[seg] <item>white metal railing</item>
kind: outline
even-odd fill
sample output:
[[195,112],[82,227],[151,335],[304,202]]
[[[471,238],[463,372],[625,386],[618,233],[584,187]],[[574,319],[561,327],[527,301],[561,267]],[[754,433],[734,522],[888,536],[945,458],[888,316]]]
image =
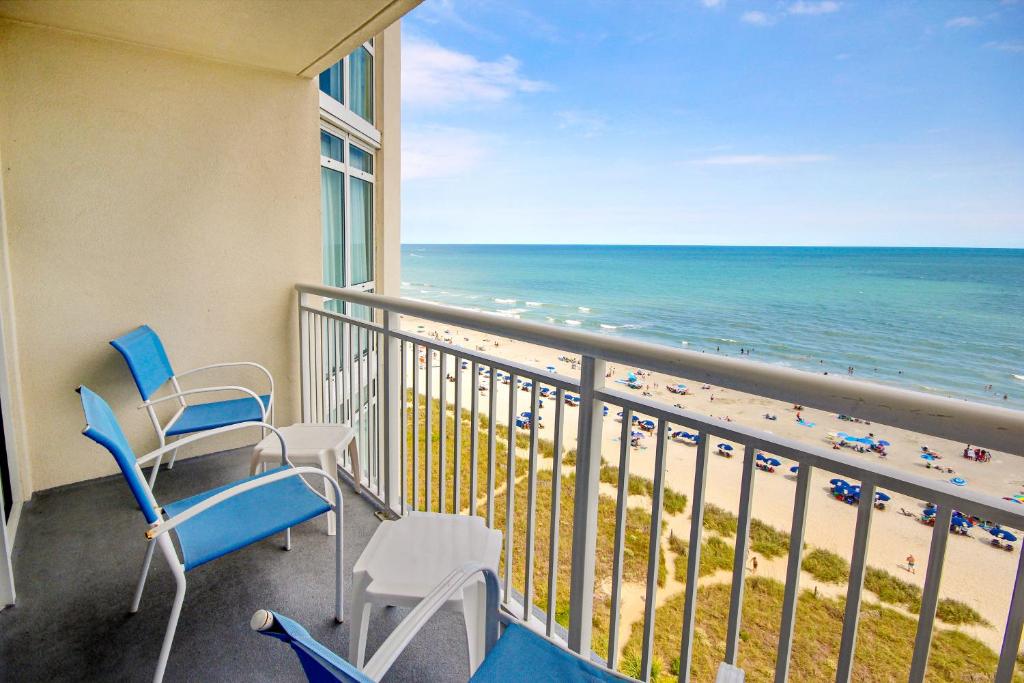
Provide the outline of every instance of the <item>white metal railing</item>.
[[[542,611],[544,631],[554,635],[558,564],[560,500],[566,396],[579,396],[567,645],[578,653],[591,651],[602,423],[606,404],[624,411],[619,455],[608,652],[599,653],[611,668],[617,666],[619,605],[622,593],[625,516],[629,477],[629,432],[632,414],[644,415],[657,423],[650,529],[660,529],[665,487],[667,424],[682,424],[699,431],[680,651],[679,681],[690,679],[710,435],[744,445],[725,663],[737,665],[754,482],[755,452],[759,449],[799,463],[775,679],[787,680],[798,596],[810,480],[816,468],[861,482],[861,500],[873,501],[879,487],[938,504],[908,680],[924,681],[952,510],[965,509],[1001,525],[1024,530],[1024,506],[759,430],[629,394],[604,385],[606,363],[615,362],[839,413],[850,414],[900,428],[1024,456],[1024,413],[1017,411],[606,336],[405,299],[317,285],[298,285],[303,419],[344,422],[359,427],[365,472],[357,473],[380,504],[396,514],[423,509],[479,515],[478,485],[484,479],[483,517],[494,526],[496,490],[505,487],[505,555],[503,604],[528,621]],[[536,531],[538,420],[531,420],[526,474],[527,504],[523,592],[513,591],[517,392],[518,378],[533,382],[528,394],[531,413],[537,416],[540,386],[549,388],[556,402],[546,604],[534,606],[534,535]],[[400,314],[540,345],[581,356],[580,380],[400,329]],[[836,681],[849,681],[852,670],[873,505],[863,504],[858,509]],[[1011,597],[996,676],[999,682],[1011,680],[1024,626],[1024,558],[1022,553]],[[461,501],[461,431],[458,419],[448,449],[446,376],[454,375],[454,416],[462,416],[463,374],[470,373],[470,501]],[[648,551],[641,670],[643,680],[651,677],[660,534],[652,533]],[[497,463],[498,371],[508,374],[506,462]],[[338,302],[375,311],[371,321],[340,312]],[[481,395],[486,392],[486,444],[480,444]],[[476,390],[481,370],[491,375],[487,387]],[[478,472],[478,457],[486,447],[486,472]],[[420,436],[420,400],[426,408]],[[433,444],[435,411],[439,444]],[[406,398],[411,391],[412,421]]]

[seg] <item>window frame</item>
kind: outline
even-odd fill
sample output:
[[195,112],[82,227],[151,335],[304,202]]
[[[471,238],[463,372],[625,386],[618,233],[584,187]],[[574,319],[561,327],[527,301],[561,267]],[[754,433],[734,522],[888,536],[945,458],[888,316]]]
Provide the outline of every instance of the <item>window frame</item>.
[[[321,118],[337,126],[348,129],[363,139],[366,143],[371,145],[375,150],[380,148],[381,134],[375,123],[367,121],[350,109],[348,105],[351,101],[350,92],[351,79],[349,75],[349,63],[350,55],[346,55],[340,62],[342,71],[342,95],[343,101],[340,102],[324,92],[317,85]],[[366,49],[373,60],[373,68],[371,72],[373,98],[377,96],[376,67],[376,59],[373,39],[361,44],[361,48]],[[373,111],[375,120],[379,117],[379,113],[374,102]]]
[[375,224],[370,226],[370,270],[372,277],[364,283],[352,284],[352,260],[351,179],[355,178],[367,182],[371,185],[371,209],[374,223],[377,216],[375,174],[353,168],[350,164],[351,156],[349,146],[354,145],[370,155],[373,170],[377,168],[376,150],[372,145],[368,145],[359,136],[336,125],[321,117],[320,130],[341,140],[344,161],[339,161],[320,154],[320,167],[342,173],[344,190],[343,205],[343,233],[342,238],[344,263],[343,274],[343,284],[338,286],[348,289],[371,292],[375,290],[377,237]]

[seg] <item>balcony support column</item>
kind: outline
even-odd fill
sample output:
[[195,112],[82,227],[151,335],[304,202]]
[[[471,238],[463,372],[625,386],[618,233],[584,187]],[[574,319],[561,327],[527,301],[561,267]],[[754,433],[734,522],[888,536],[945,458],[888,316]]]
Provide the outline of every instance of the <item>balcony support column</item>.
[[384,311],[382,349],[382,375],[384,408],[381,423],[381,437],[378,442],[382,446],[384,467],[384,502],[387,509],[396,515],[401,515],[402,507],[401,493],[402,471],[401,409],[402,403],[405,399],[401,391],[402,369],[401,341],[390,333],[400,328],[400,315],[390,311]]
[[602,404],[596,397],[596,392],[604,387],[606,361],[586,355],[582,357],[581,380],[581,398],[578,428],[572,549],[568,645],[574,652],[590,655],[591,646],[598,503],[602,432]]

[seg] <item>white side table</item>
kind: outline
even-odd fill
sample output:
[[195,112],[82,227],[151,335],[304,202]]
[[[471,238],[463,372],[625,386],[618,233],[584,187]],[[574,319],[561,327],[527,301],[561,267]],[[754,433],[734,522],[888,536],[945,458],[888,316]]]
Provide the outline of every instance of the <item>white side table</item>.
[[[360,463],[357,443],[354,430],[345,425],[298,423],[279,429],[286,443],[288,459],[295,464],[318,466],[333,478],[337,479],[339,463],[345,450],[349,451],[354,474],[354,490],[358,493],[360,489]],[[250,476],[255,475],[262,465],[280,466],[281,462],[280,442],[276,434],[271,433],[255,446],[250,468]],[[334,514],[327,513],[328,535],[336,534]],[[324,481],[326,496],[331,502],[335,502],[333,488]]]
[[[467,562],[479,562],[497,571],[502,539],[502,532],[487,528],[482,518],[475,516],[412,512],[396,521],[385,521],[377,529],[354,566],[351,605],[352,621],[349,644],[349,661],[359,667],[364,666],[367,635],[372,605],[414,607],[444,578]],[[466,627],[471,676],[483,660],[486,596],[482,577],[478,576],[476,580],[467,584],[461,596],[450,599],[444,608],[463,613]]]

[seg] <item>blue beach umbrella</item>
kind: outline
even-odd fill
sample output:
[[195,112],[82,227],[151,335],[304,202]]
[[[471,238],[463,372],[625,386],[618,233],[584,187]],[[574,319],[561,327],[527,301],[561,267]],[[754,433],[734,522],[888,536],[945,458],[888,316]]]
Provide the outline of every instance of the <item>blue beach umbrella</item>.
[[889,446],[892,444],[891,443],[885,440],[879,440],[877,443],[882,446]]
[[838,478],[833,478],[829,483],[833,486],[849,486],[848,482],[842,479]]
[[733,450],[733,446],[723,443],[719,443],[718,448],[724,451],[729,452]]
[[774,458],[765,458],[764,463],[772,467],[777,467],[781,465],[781,461]]
[[973,523],[964,517],[956,515],[954,515],[951,520],[951,526],[967,528],[973,527]]
[[609,414],[609,410],[607,406],[603,406],[602,408],[602,412],[603,416],[607,416]]
[[638,378],[636,374],[631,372],[630,372],[627,377],[628,381],[631,382],[636,382]]
[[766,459],[764,455],[759,452],[755,454],[755,459],[758,461],[763,461]]
[[639,425],[645,428],[652,429],[655,427],[655,421],[648,419],[639,422]]
[[937,458],[935,456],[929,453],[923,453],[920,457],[928,461],[933,461]]
[[795,466],[791,466],[789,471],[793,473],[797,473],[799,470],[799,465],[793,465]]
[[556,371],[556,367],[550,365],[546,367],[546,370],[551,373],[557,372]]
[[637,438],[644,438],[647,436],[644,433],[636,430],[632,430],[631,432],[631,436]]
[[931,507],[923,509],[922,515],[926,517],[931,517],[935,515],[937,511],[937,508]]
[[636,415],[635,414],[631,416],[631,422],[634,423],[639,422],[639,420],[640,418]]
[[881,491],[877,491],[874,498],[878,501],[886,502],[891,500],[891,496],[886,493]]
[[996,538],[1008,541],[1016,541],[1017,537],[1013,534],[1003,529],[999,528],[994,528],[989,530],[989,533]]
[[949,482],[957,486],[967,486],[967,481],[961,477],[954,477],[949,480]]

